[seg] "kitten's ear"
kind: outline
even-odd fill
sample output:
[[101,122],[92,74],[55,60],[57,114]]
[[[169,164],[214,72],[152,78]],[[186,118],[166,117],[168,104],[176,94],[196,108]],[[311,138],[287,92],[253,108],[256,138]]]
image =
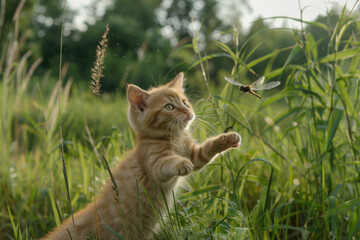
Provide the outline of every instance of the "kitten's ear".
[[184,82],[184,73],[183,72],[179,73],[170,83],[169,82],[167,86],[170,87],[174,88],[178,90],[184,91],[184,86],[183,88]]
[[128,85],[127,94],[128,100],[132,107],[141,111],[144,111],[147,106],[146,103],[146,101],[150,95],[149,94],[148,92],[140,88],[135,85],[131,84]]

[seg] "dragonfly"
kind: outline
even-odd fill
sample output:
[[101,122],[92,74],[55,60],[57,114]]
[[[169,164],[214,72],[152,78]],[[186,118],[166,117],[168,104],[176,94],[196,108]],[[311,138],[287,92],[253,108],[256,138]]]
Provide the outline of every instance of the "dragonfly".
[[259,90],[266,90],[274,88],[280,85],[280,81],[275,81],[263,84],[265,79],[265,77],[263,76],[256,81],[249,85],[245,85],[232,79],[228,77],[225,77],[225,80],[229,82],[230,84],[234,85],[239,86],[239,90],[243,92],[244,94],[248,92],[251,94],[252,94],[261,99],[263,99],[263,97],[253,91],[254,90],[258,91]]

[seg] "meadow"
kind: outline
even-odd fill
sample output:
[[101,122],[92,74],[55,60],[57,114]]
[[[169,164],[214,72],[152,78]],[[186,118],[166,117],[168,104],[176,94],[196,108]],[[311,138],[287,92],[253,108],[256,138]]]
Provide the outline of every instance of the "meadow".
[[[230,127],[242,135],[242,144],[238,150],[233,150],[221,156],[200,172],[192,173],[182,185],[180,191],[174,195],[174,210],[169,209],[165,217],[159,219],[161,230],[154,239],[360,239],[360,158],[360,108],[359,104],[360,92],[360,47],[359,40],[360,24],[344,9],[334,27],[316,22],[303,22],[327,33],[329,40],[325,56],[319,57],[318,41],[304,28],[299,30],[283,30],[292,32],[295,44],[289,48],[278,50],[250,61],[250,57],[261,44],[249,50],[247,44],[238,45],[237,32],[233,32],[234,42],[228,45],[217,41],[218,53],[209,55],[198,49],[198,41],[196,33],[191,43],[173,52],[181,56],[183,49],[193,49],[193,62],[188,72],[198,69],[198,74],[188,78],[186,88],[197,115],[189,131],[200,141],[209,136],[223,132]],[[95,153],[103,153],[110,166],[115,166],[134,145],[135,138],[126,120],[127,102],[124,93],[93,95],[88,85],[74,84],[73,78],[66,76],[67,64],[60,64],[61,73],[58,79],[33,77],[33,73],[39,63],[30,61],[19,40],[14,38],[3,51],[0,72],[1,112],[0,137],[0,191],[0,239],[37,239],[93,200],[109,174],[104,160]],[[259,77],[253,70],[254,66],[265,61],[267,65],[263,74],[268,81],[282,79],[281,87],[261,93],[265,99],[260,100],[250,95],[241,96],[237,87],[227,84],[223,77],[230,76],[237,80],[253,81]],[[220,87],[214,84],[208,73],[213,58],[231,59],[233,64],[232,71],[219,73]],[[271,62],[286,49],[285,64],[280,67],[274,67]]]

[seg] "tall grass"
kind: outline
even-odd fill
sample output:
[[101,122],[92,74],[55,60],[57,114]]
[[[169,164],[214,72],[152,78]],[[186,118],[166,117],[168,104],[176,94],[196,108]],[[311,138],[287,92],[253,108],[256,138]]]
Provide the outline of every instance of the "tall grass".
[[[238,124],[233,127],[243,135],[243,156],[233,152],[222,157],[226,160],[217,162],[204,174],[194,175],[185,188],[185,193],[179,196],[183,202],[181,208],[175,208],[177,218],[182,215],[183,223],[176,229],[181,239],[194,230],[199,230],[201,236],[235,239],[340,239],[356,239],[360,237],[359,210],[360,203],[359,190],[359,130],[359,61],[358,26],[354,28],[356,20],[349,15],[344,8],[334,28],[318,23],[306,23],[325,31],[329,34],[329,42],[326,57],[318,57],[318,43],[304,27],[298,31],[293,31],[296,41],[283,67],[276,69],[269,66],[263,74],[270,81],[275,78],[285,79],[282,90],[257,105],[248,105],[247,99],[239,97],[237,87],[226,85],[220,95],[210,94],[212,107],[222,110],[222,119],[233,119],[228,121],[217,121],[215,129],[224,129],[233,121]],[[274,57],[283,49],[249,62],[246,53],[246,45],[230,47],[218,41],[222,53],[202,57],[195,46],[195,52],[200,58],[192,67],[200,64],[204,77],[207,72],[202,65],[214,57],[226,56],[233,59],[234,65],[231,75],[235,78],[249,72],[259,76],[252,68],[257,64]],[[274,179],[273,174],[251,159],[257,156],[264,157],[275,170]],[[172,221],[164,234],[166,240],[171,227],[180,225]],[[295,63],[294,59],[299,56],[304,56],[304,63]],[[241,165],[249,167],[243,174]],[[300,22],[305,23],[302,19],[292,19]],[[270,189],[270,202],[267,203]],[[261,125],[261,118],[266,124]]]
[[[160,239],[360,239],[359,151],[360,147],[359,117],[360,73],[359,69],[360,53],[358,35],[360,28],[355,19],[343,9],[335,27],[331,28],[325,24],[305,22],[301,19],[292,19],[303,23],[303,29],[292,31],[295,41],[294,45],[254,60],[248,60],[257,49],[246,49],[250,40],[239,46],[238,33],[234,31],[234,45],[226,45],[218,41],[219,52],[208,56],[197,49],[197,33],[191,45],[198,60],[194,62],[189,71],[199,68],[209,98],[193,103],[199,114],[192,134],[203,141],[208,135],[222,132],[232,124],[233,130],[241,133],[243,141],[239,151],[232,150],[200,172],[191,175],[173,199],[175,209],[167,211],[167,216],[160,220],[161,230],[154,238]],[[114,128],[95,137],[91,143],[87,140],[84,120],[93,114],[93,104],[85,105],[92,98],[72,85],[72,80],[61,77],[54,86],[51,94],[45,94],[41,87],[48,79],[34,79],[33,74],[41,59],[29,63],[30,52],[23,54],[23,36],[15,34],[3,50],[6,54],[0,66],[2,99],[0,132],[1,188],[0,239],[31,239],[40,237],[71,214],[70,205],[77,211],[90,201],[95,191],[94,186],[100,186],[107,175],[107,169],[98,161],[93,162],[93,146],[112,161],[123,156],[123,152],[134,145],[134,137],[128,127]],[[254,100],[252,96],[240,96],[237,88],[224,82],[224,90],[217,92],[212,90],[208,64],[215,57],[231,58],[234,64],[232,70],[227,75],[239,80],[250,73],[254,79],[263,74],[267,80],[282,79],[282,89],[264,92],[264,101]],[[98,101],[102,108],[96,108],[97,115],[105,116],[107,109],[114,115],[114,108],[107,108],[113,104],[123,117],[115,120],[125,121],[125,100],[121,96],[113,103],[104,97]],[[305,29],[306,24],[327,31],[329,41],[326,56],[319,57],[318,48],[321,40],[317,40]],[[253,66],[272,59],[284,50],[290,50],[284,65],[276,70],[269,61],[265,73],[256,73]],[[67,204],[67,193],[63,186],[61,167],[62,153],[66,169],[70,204]],[[64,132],[63,151],[59,151],[59,118],[60,110],[63,114],[61,125]],[[85,117],[69,113],[80,100]],[[64,77],[67,67],[65,63],[61,68]],[[299,63],[294,60],[300,56],[304,61]],[[80,133],[74,134],[74,129],[81,129]],[[67,80],[65,87],[60,83]],[[96,177],[90,177],[96,171]]]

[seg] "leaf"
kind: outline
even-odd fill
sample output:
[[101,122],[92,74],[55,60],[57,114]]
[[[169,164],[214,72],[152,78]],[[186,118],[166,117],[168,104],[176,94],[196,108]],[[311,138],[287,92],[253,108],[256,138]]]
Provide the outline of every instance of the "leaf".
[[357,198],[344,202],[337,207],[331,209],[325,213],[325,216],[328,216],[340,214],[350,210],[352,210],[360,206],[360,198]]
[[216,44],[224,51],[231,55],[232,59],[235,61],[237,60],[237,56],[236,55],[227,45],[218,41],[216,41]]
[[346,105],[346,109],[347,109],[350,116],[354,117],[358,124],[359,123],[360,123],[358,116],[355,111],[354,109],[353,102],[352,102],[348,93],[347,88],[345,83],[345,79],[342,79],[337,82],[340,90],[341,96],[340,96],[344,101]]
[[267,186],[268,184],[268,179],[260,177],[253,175],[239,175],[239,180],[244,180],[258,183],[262,185]]
[[[230,84],[228,83],[227,83],[221,92],[220,97],[224,99],[226,97],[228,89]],[[220,101],[219,105],[222,109],[224,107],[224,103],[222,101],[221,103]]]
[[285,47],[287,48],[283,48],[278,50],[273,51],[273,52],[261,57],[254,60],[247,64],[245,65],[249,68],[250,68],[270,58],[279,54],[280,52],[291,49],[291,47]]
[[241,239],[246,239],[247,235],[248,237],[247,231],[248,233],[248,228],[244,228],[236,227],[235,230],[234,239],[243,240]]
[[339,107],[335,108],[331,114],[329,121],[328,128],[328,134],[327,145],[327,149],[329,149],[329,147],[334,137],[337,130],[343,114],[344,110],[341,108],[337,108]]
[[285,97],[290,96],[294,96],[291,91],[287,90],[283,90],[269,98],[264,99],[259,107],[258,111],[277,101],[284,98]]
[[345,24],[344,24],[337,35],[336,34],[335,46],[335,50],[338,50],[339,46],[341,42],[341,40],[343,36],[346,31],[346,30],[353,22],[354,21],[349,21]]
[[45,131],[43,127],[41,127],[41,123],[38,122],[32,118],[29,114],[25,113],[23,113],[24,117],[29,121],[30,125],[34,130],[34,134],[36,134],[40,136],[41,138],[46,139],[46,136]]
[[[306,94],[310,94],[317,98],[321,103],[322,105],[326,105],[326,103],[324,101],[323,97],[318,93],[317,92],[308,90],[309,89],[302,88],[298,87],[300,88],[295,88],[291,90],[295,92],[294,93],[296,92],[294,91],[299,91],[304,93]],[[294,97],[296,95],[294,94],[293,94]]]
[[111,232],[116,239],[121,240],[125,240],[121,235],[105,223],[106,222],[102,220],[102,224],[104,224],[107,229]]
[[357,235],[355,234],[359,233],[360,227],[360,216],[359,218],[360,212],[358,208],[357,211],[355,211],[351,220],[350,223],[348,237],[347,239],[356,239],[355,235],[356,237]]
[[[290,229],[291,230],[299,231],[301,233],[302,239],[308,239],[309,236],[310,234],[310,232],[307,230],[307,228],[304,228],[304,227],[295,227],[291,225],[285,225],[285,224],[281,225],[278,227],[279,229],[275,229],[275,226],[273,225],[268,226],[267,229],[273,229],[277,231],[280,231],[284,229]],[[278,230],[281,229],[281,230]]]
[[317,59],[318,57],[317,45],[315,41],[315,40],[311,34],[308,34],[306,37],[308,45],[307,43],[306,45],[306,49],[308,53],[307,53],[310,57],[312,54],[313,59]]
[[15,224],[14,219],[11,212],[9,205],[7,205],[7,208],[9,216],[11,223],[12,228],[14,233],[15,239],[17,239],[18,229],[16,225]]
[[227,57],[231,59],[233,58],[228,54],[224,53],[215,53],[217,54],[213,54],[202,57],[200,60],[198,60],[190,66],[187,70],[188,71],[200,64],[202,62],[204,62],[214,58],[223,57]]
[[55,222],[57,227],[61,225],[61,223],[58,210],[54,199],[52,195],[51,191],[49,191],[49,195],[53,211],[55,219]]
[[168,61],[173,58],[176,57],[177,54],[181,54],[183,52],[187,49],[191,49],[193,46],[193,45],[189,43],[190,44],[186,44],[177,48],[171,52],[170,53],[166,60],[167,61]]
[[213,186],[210,186],[203,188],[202,189],[191,192],[188,192],[183,194],[179,196],[179,200],[182,200],[190,198],[204,193],[215,191],[221,188],[219,187],[221,186],[215,185],[211,185]]
[[284,16],[277,16],[275,17],[263,18],[263,20],[270,19],[288,19],[299,22],[305,23],[309,25],[315,26],[324,30],[328,32],[329,32],[329,30],[326,24],[324,24],[319,22],[315,22],[305,21],[301,19],[297,18],[290,17]]
[[347,59],[356,56],[360,53],[360,48],[352,48],[348,49],[330,54],[320,59],[320,63],[326,63],[335,61],[340,60]]
[[303,109],[304,111],[304,107],[297,107],[293,108],[288,109],[290,110],[285,111],[275,118],[274,121],[276,125],[280,123],[283,120],[295,113],[299,114]]
[[238,113],[239,111],[239,109],[233,102],[232,100],[231,102],[227,99],[217,95],[213,95],[214,99],[217,99],[218,101],[222,101],[221,102],[233,107]]
[[235,179],[237,183],[241,173],[245,167],[254,162],[263,162],[270,166],[270,176],[268,182],[268,184],[265,184],[263,185],[267,185],[266,197],[264,207],[264,211],[268,208],[269,204],[269,196],[272,183],[273,177],[273,171],[274,171],[272,163],[267,160],[259,158],[254,158],[246,163],[246,164],[241,167],[237,174]]
[[302,50],[300,45],[296,44],[292,49],[292,50],[288,56],[284,64],[284,68],[288,66],[288,65],[292,63],[293,60],[297,57],[298,57],[299,53],[301,53]]
[[265,75],[266,80],[267,79],[270,79],[278,76],[282,74],[284,70],[284,67],[283,67],[281,68],[280,68],[273,70]]
[[[252,48],[252,50],[248,53],[247,54],[244,60],[245,61],[250,58],[255,51],[261,46],[262,46],[265,40],[261,41],[256,45],[256,46]],[[244,52],[245,54],[245,51]]]

